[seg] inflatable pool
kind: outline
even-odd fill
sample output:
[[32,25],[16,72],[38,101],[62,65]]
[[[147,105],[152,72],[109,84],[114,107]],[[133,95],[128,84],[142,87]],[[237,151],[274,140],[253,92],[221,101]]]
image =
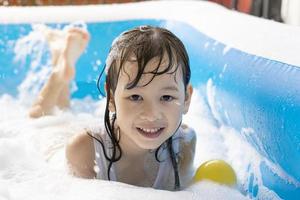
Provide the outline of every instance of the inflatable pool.
[[[18,146],[5,141],[15,136],[22,138],[20,130],[25,127],[25,121],[37,127],[65,122],[63,118],[75,119],[63,113],[58,119],[41,119],[35,121],[25,118],[25,110],[32,101],[38,87],[45,79],[49,70],[49,52],[38,31],[41,23],[58,29],[70,24],[81,26],[86,26],[91,34],[91,41],[86,51],[79,61],[72,94],[73,105],[86,111],[93,110],[92,106],[87,108],[79,101],[92,102],[99,100],[99,93],[96,86],[97,77],[102,69],[111,43],[115,37],[125,30],[138,26],[148,24],[167,28],[181,38],[188,50],[192,72],[191,80],[197,92],[192,108],[192,114],[184,119],[187,124],[196,127],[198,137],[197,152],[195,166],[206,160],[218,158],[227,160],[237,172],[240,193],[251,199],[296,199],[300,197],[300,58],[300,28],[261,19],[231,11],[211,3],[203,2],[170,2],[150,2],[129,4],[75,7],[0,8],[0,49],[1,53],[0,66],[1,123],[0,142],[18,153]],[[4,153],[0,153],[0,174],[4,184],[11,181],[9,172],[13,170],[4,163],[14,162]],[[14,193],[8,188],[0,194],[9,199],[14,199]],[[186,191],[178,196],[198,199],[202,195],[196,196],[192,188],[192,195]],[[20,109],[21,115],[7,108],[15,100],[14,109]],[[152,191],[153,199],[161,194]],[[161,192],[169,198],[180,198]],[[25,189],[26,177],[21,179]],[[46,187],[53,192],[50,188],[55,186],[51,184]],[[134,189],[130,188],[126,191],[130,193]],[[136,194],[141,196],[141,188]],[[15,186],[20,187],[14,178]],[[17,115],[20,121],[14,121]],[[204,186],[195,190],[203,190]],[[15,122],[20,123],[19,129]],[[204,118],[194,118],[199,115]],[[64,193],[62,188],[58,193]],[[218,195],[211,198],[218,199]],[[73,185],[77,184],[75,179]],[[38,185],[37,180],[34,185]]]

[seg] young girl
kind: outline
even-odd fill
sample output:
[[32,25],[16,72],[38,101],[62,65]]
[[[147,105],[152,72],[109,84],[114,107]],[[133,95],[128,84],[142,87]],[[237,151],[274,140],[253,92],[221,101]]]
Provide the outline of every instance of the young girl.
[[[106,62],[106,78],[105,87],[107,95],[105,112],[104,125],[98,132],[86,130],[72,138],[66,148],[66,156],[71,170],[74,175],[85,178],[96,178],[122,182],[139,186],[170,190],[178,190],[190,185],[193,173],[192,169],[195,149],[196,137],[194,131],[181,123],[183,114],[187,113],[190,103],[193,89],[189,83],[190,77],[189,59],[183,43],[171,32],[163,28],[147,26],[141,26],[121,34],[113,43]],[[31,116],[40,116],[44,113],[50,113],[56,103],[59,107],[60,98],[64,98],[68,82],[73,76],[75,62],[84,48],[89,38],[85,31],[78,29],[71,29],[66,34],[64,48],[57,57],[53,74],[54,78],[49,80],[44,87],[45,93],[41,93],[41,100],[36,103],[32,109]],[[51,92],[56,92],[49,103],[44,103]],[[77,51],[72,48],[77,47]]]

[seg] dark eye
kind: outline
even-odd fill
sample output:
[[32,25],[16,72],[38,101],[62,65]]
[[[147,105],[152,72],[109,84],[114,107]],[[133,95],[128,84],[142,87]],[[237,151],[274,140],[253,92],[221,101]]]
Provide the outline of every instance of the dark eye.
[[164,95],[161,97],[161,101],[167,101],[168,102],[174,100],[174,97],[173,97],[169,95]]
[[139,95],[132,95],[128,98],[132,101],[141,101],[142,99],[143,98]]

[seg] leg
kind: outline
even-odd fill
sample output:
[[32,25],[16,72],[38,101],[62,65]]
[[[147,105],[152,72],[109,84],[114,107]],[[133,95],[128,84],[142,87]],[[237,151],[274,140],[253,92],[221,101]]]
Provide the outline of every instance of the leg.
[[70,96],[69,85],[64,85],[64,87],[62,89],[57,101],[57,106],[61,109],[63,109],[69,107],[70,103]]
[[42,88],[39,94],[37,99],[31,108],[29,113],[30,117],[35,118],[45,115],[51,114],[54,107],[57,106],[60,108],[66,108],[69,104],[69,85],[70,81],[74,78],[75,72],[75,65],[77,60],[80,56],[84,50],[89,40],[89,36],[87,32],[81,29],[77,28],[72,28],[66,31],[51,30],[47,30],[45,34],[51,51],[53,68],[52,72],[48,80]]
[[63,83],[60,83],[57,77],[59,75],[52,73],[49,78],[49,79],[40,92],[37,99],[31,108],[29,114],[29,116],[33,118],[37,118],[42,116],[51,114],[51,113],[53,109],[56,104],[56,102],[60,93],[61,88]]

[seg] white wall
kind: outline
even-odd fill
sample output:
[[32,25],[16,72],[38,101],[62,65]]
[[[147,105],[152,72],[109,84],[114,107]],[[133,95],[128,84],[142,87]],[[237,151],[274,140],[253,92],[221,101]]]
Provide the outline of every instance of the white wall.
[[300,0],[282,0],[282,5],[281,12],[282,18],[286,24],[295,25],[300,26]]

